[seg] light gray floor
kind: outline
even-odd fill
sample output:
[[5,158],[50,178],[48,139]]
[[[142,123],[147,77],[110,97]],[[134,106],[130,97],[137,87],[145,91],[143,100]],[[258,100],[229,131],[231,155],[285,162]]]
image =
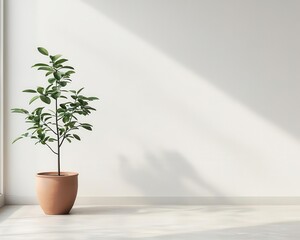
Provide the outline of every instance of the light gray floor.
[[48,216],[43,214],[39,206],[32,205],[30,206],[6,206],[0,209],[0,240],[19,239],[41,240],[56,239],[64,239],[68,240],[77,239],[103,239],[107,240],[114,239],[122,240],[133,239],[156,240],[160,239],[165,240],[229,240],[251,240],[300,240],[300,206],[118,206],[75,206],[70,215]]

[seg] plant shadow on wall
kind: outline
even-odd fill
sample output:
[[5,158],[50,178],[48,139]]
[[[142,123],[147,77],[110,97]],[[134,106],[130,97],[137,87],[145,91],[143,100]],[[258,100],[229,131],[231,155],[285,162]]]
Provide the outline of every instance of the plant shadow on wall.
[[176,151],[161,151],[160,154],[154,154],[148,151],[145,155],[145,163],[137,168],[130,162],[135,160],[133,159],[129,159],[125,156],[120,156],[120,167],[121,175],[131,184],[147,196],[163,196],[167,197],[178,196],[224,196],[223,193],[203,179],[195,169],[183,155]]
[[81,0],[86,4],[90,5],[116,23],[148,42],[186,67],[205,79],[252,110],[296,137],[300,137],[300,111],[295,110],[300,108],[300,83],[299,79],[300,73],[299,62],[300,42],[300,32],[298,10],[300,6],[300,1],[290,1],[288,5],[281,1],[240,1],[230,0],[226,1],[210,0],[199,1],[195,0],[156,1],[114,0]]

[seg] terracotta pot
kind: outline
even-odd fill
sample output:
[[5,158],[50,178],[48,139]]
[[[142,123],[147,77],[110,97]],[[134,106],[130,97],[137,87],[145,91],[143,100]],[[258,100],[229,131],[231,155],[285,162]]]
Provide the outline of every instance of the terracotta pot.
[[77,193],[78,185],[78,173],[70,172],[61,172],[61,176],[58,176],[57,172],[42,172],[37,174],[36,179],[36,186],[37,194],[40,205],[45,213],[46,214],[51,215],[68,214],[70,211],[75,201]]

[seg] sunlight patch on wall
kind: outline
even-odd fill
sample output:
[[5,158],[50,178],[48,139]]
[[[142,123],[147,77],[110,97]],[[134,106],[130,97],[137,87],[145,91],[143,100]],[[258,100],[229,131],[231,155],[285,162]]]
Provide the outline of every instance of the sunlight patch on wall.
[[[84,134],[84,140],[81,144],[82,151],[74,153],[71,147],[66,147],[66,154],[70,158],[84,158],[88,155],[91,167],[86,167],[86,163],[78,161],[74,165],[100,182],[112,182],[113,186],[102,185],[99,194],[108,195],[138,195],[142,194],[155,195],[215,195],[242,196],[291,195],[300,194],[300,190],[292,189],[292,183],[299,180],[298,174],[300,154],[299,142],[287,133],[214,86],[209,81],[191,71],[163,53],[147,42],[103,15],[98,11],[80,1],[39,1],[38,20],[38,41],[49,49],[60,51],[71,59],[73,65],[78,66],[75,87],[85,85],[88,92],[101,98],[99,110],[93,119],[95,130],[93,135]],[[180,175],[177,184],[187,191],[160,186],[160,174],[170,180]],[[175,165],[173,158],[166,156],[165,151],[182,156]],[[89,196],[95,189],[88,184],[82,193]],[[190,178],[191,168],[196,171],[197,179]],[[127,159],[126,166],[120,169],[120,164],[125,164],[120,157]],[[154,158],[166,166],[152,164]],[[150,183],[157,188],[150,190]],[[207,182],[216,187],[207,187]],[[150,181],[139,181],[144,177]],[[213,188],[222,190],[213,192]],[[148,157],[150,152],[154,157]],[[65,9],[69,9],[66,16]]]

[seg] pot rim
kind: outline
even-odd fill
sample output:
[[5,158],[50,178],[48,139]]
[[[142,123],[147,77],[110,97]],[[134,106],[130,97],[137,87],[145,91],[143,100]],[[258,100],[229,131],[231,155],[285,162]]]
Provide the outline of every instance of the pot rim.
[[54,171],[52,172],[38,172],[36,176],[36,177],[47,178],[61,178],[68,177],[77,176],[80,174],[76,172],[59,172],[63,175],[57,176],[58,172],[54,172]]

